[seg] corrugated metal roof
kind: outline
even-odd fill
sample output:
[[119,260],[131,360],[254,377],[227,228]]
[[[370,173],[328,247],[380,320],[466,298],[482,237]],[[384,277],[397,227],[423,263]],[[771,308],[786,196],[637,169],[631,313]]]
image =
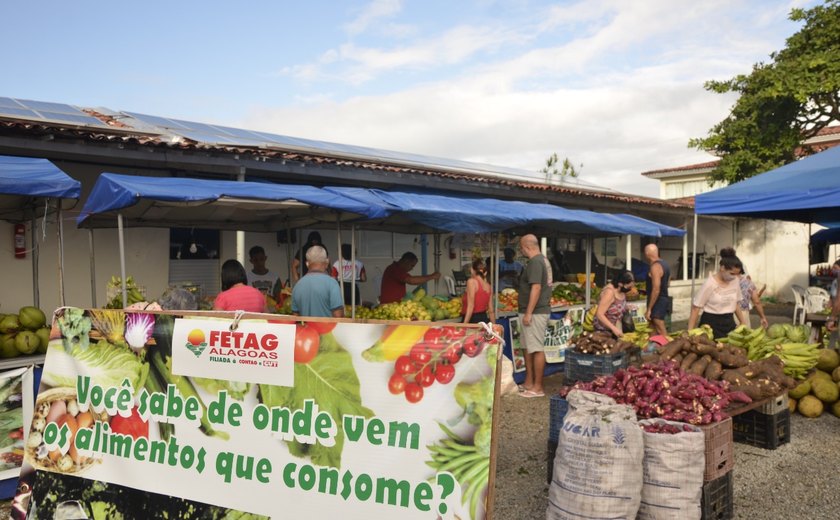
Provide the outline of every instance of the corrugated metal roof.
[[247,153],[257,157],[315,164],[324,164],[375,171],[385,171],[510,187],[549,193],[554,193],[649,206],[686,209],[686,205],[665,200],[619,193],[576,178],[565,178],[560,183],[548,184],[538,177],[538,173],[524,170],[347,145],[295,138],[266,133],[110,110],[102,107],[95,108],[75,107],[104,123],[108,127],[63,124],[49,121],[28,120],[19,116],[4,116],[0,109],[0,130],[41,134],[60,134],[90,141],[131,143],[143,146],[173,148],[183,150],[204,150],[233,155]]

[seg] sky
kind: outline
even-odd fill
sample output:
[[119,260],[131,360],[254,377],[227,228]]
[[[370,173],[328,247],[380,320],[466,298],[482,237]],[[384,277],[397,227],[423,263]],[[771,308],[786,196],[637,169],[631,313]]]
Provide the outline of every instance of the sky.
[[791,8],[815,6],[815,0],[590,0],[553,2],[536,0],[468,0],[216,1],[72,2],[47,0],[36,2],[4,2],[0,96],[113,109],[265,131],[284,135],[519,168],[537,173],[553,152],[577,165],[582,180],[627,193],[658,196],[658,182],[641,176],[640,172],[710,161],[713,156],[687,147],[688,139],[705,136],[727,114],[736,97],[706,92],[703,83],[749,73],[754,63],[767,62],[800,27],[787,19]]

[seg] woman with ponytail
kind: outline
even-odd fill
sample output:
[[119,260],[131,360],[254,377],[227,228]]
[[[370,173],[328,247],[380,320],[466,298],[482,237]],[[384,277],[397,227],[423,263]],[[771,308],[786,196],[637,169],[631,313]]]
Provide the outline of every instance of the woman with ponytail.
[[462,298],[462,313],[464,317],[463,323],[495,322],[495,317],[493,307],[491,301],[492,292],[491,287],[487,280],[487,267],[482,259],[475,259],[470,268],[471,276],[467,281],[466,290]]

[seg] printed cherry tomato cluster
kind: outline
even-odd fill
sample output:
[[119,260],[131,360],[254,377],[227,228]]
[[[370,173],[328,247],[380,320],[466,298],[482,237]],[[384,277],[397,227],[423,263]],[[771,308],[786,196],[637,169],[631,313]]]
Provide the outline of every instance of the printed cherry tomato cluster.
[[455,377],[455,366],[463,356],[475,357],[483,350],[485,342],[481,334],[466,335],[465,329],[435,327],[428,330],[420,341],[412,346],[408,354],[400,356],[395,362],[394,371],[388,382],[389,391],[396,395],[404,393],[407,402],[416,403],[423,399],[424,389],[436,383],[449,384]]

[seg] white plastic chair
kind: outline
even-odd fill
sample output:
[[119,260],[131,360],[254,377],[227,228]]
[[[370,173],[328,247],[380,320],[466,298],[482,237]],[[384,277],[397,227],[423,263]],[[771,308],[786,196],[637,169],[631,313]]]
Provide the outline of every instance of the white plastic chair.
[[807,311],[807,293],[805,289],[798,285],[792,285],[791,288],[794,294],[794,301],[795,305],[793,313],[793,324],[804,324]]
[[827,290],[820,287],[808,287],[806,290],[806,305],[808,313],[815,313],[823,311],[825,307],[830,300],[830,296]]
[[443,279],[446,285],[449,297],[454,296],[457,294],[455,288],[455,283],[453,278],[445,275]]

